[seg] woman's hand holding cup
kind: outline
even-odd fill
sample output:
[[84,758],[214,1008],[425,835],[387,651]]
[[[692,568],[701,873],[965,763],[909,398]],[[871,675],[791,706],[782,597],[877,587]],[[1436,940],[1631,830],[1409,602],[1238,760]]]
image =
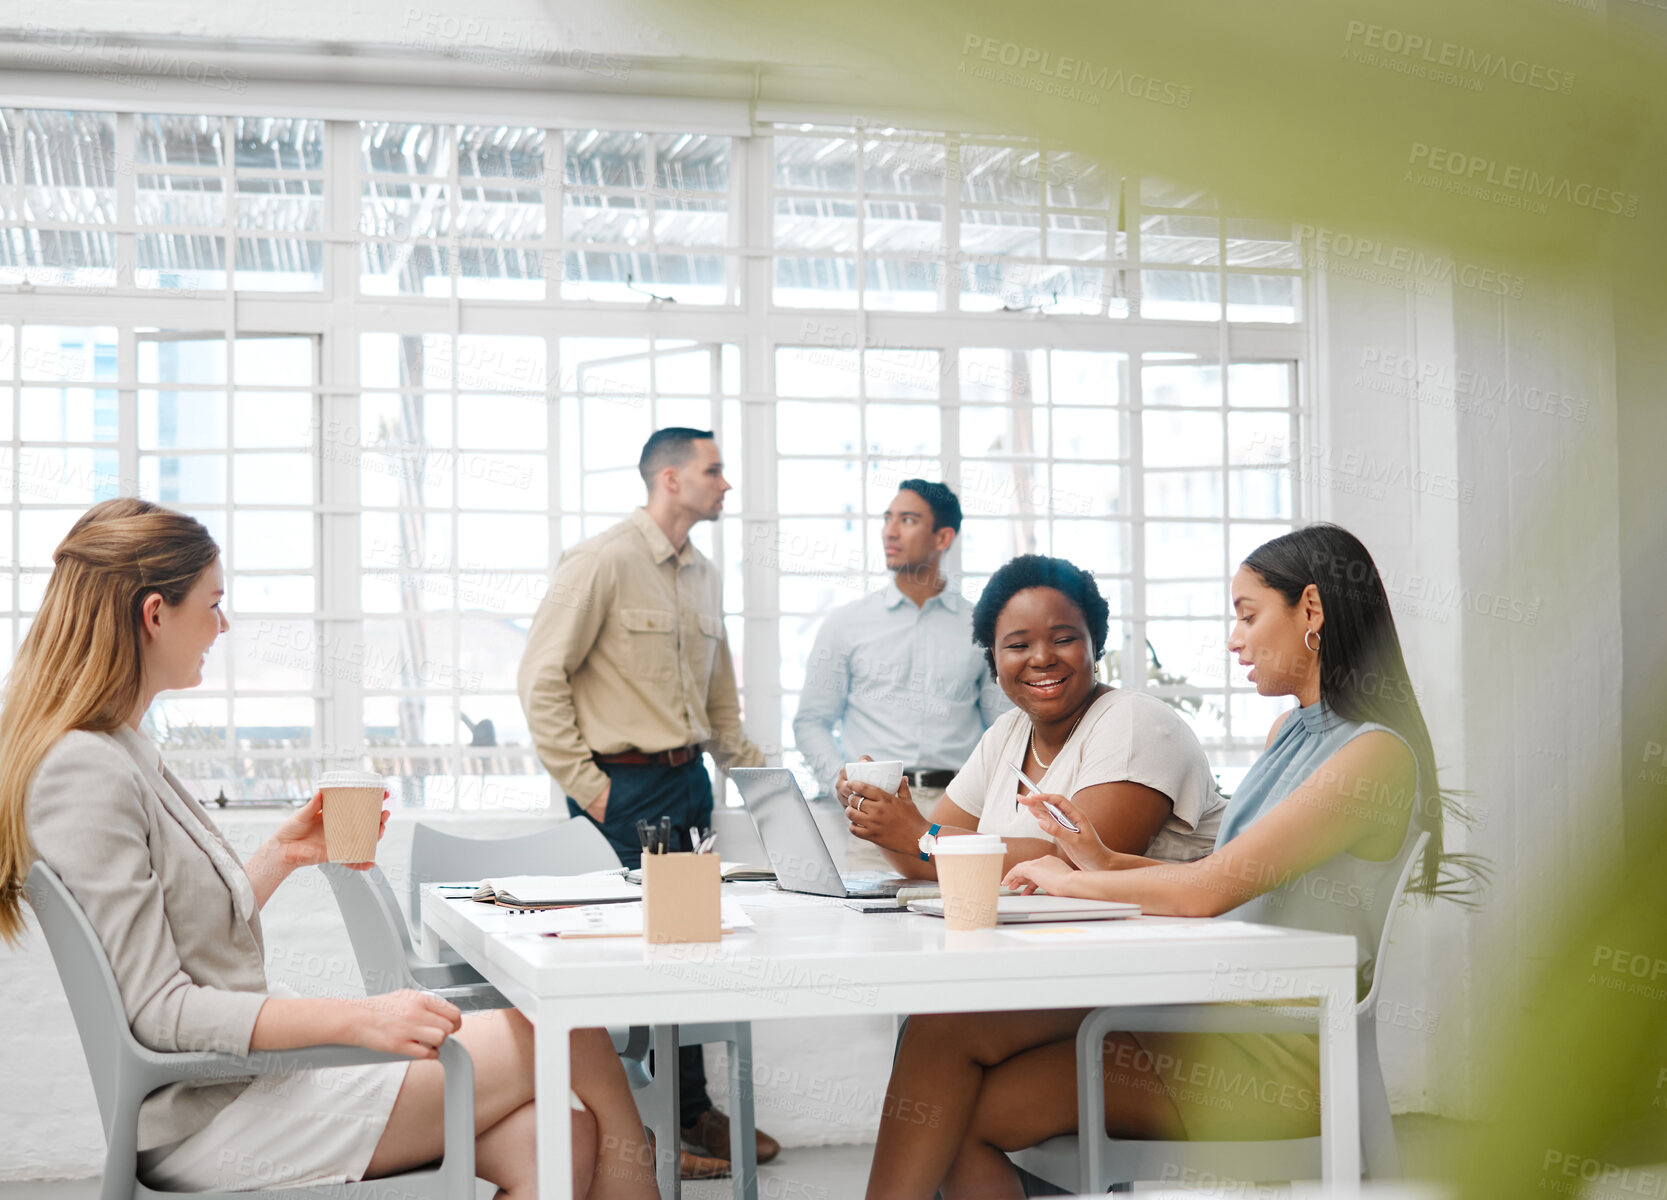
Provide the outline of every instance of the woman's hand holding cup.
[[[854,762],[842,770],[837,785],[852,835],[883,848],[903,853],[914,853],[919,839],[929,827],[914,804],[908,782],[901,772],[901,763],[897,764],[895,791],[888,791],[875,783],[849,778]],[[861,762],[868,763],[873,761],[865,757]],[[892,764],[874,764],[883,768]]]

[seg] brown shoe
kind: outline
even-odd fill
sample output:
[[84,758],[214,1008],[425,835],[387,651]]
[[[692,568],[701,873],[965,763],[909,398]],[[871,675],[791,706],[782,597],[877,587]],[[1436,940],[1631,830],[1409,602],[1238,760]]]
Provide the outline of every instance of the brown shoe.
[[681,1180],[728,1179],[731,1174],[731,1165],[727,1159],[713,1158],[685,1150],[681,1150],[680,1169]]
[[[682,1130],[682,1140],[685,1146],[692,1147],[702,1153],[723,1159],[727,1163],[730,1157],[730,1118],[715,1108],[707,1108],[693,1126]],[[762,1165],[776,1158],[781,1148],[778,1141],[755,1127],[756,1162]]]

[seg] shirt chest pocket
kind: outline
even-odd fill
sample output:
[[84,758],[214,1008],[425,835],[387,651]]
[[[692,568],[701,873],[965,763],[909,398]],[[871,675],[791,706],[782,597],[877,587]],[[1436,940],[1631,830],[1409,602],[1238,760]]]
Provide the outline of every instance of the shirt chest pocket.
[[617,611],[618,636],[616,640],[619,665],[635,678],[654,681],[674,680],[677,673],[677,643],[675,614],[668,610],[637,608],[622,608]]
[[710,680],[718,649],[723,633],[723,626],[721,620],[703,613],[698,615],[698,628],[700,633],[693,662],[699,673],[697,677],[703,683]]

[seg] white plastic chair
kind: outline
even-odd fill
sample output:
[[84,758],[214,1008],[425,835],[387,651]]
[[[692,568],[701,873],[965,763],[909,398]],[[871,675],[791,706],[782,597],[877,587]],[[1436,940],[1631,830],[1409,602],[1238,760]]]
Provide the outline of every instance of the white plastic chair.
[[[258,1052],[247,1057],[215,1052],[158,1052],[141,1045],[132,1033],[112,969],[100,940],[69,890],[46,864],[36,861],[27,880],[27,895],[49,946],[65,990],[90,1071],[107,1145],[100,1200],[171,1200],[181,1194],[152,1190],[137,1179],[137,1125],[140,1105],[153,1091],[183,1080],[235,1079],[302,1069],[402,1060],[400,1056],[349,1046],[322,1046],[283,1052]],[[474,1095],[472,1062],[462,1043],[450,1038],[440,1046],[439,1059],[444,1068],[444,1158],[437,1164],[394,1176],[318,1189],[290,1188],[230,1193],[190,1193],[208,1200],[317,1200],[324,1190],[337,1200],[382,1200],[393,1193],[409,1200],[473,1200],[475,1189]]]
[[[1206,1033],[1318,1033],[1321,1013],[1317,1007],[1213,1004],[1101,1007],[1085,1018],[1077,1034],[1079,1134],[1059,1136],[1008,1157],[1023,1170],[1073,1192],[1102,1193],[1114,1184],[1182,1178],[1189,1174],[1256,1182],[1316,1179],[1322,1174],[1319,1137],[1252,1141],[1175,1141],[1116,1139],[1105,1134],[1103,1042],[1112,1031]],[[1399,1158],[1377,1046],[1377,1007],[1393,919],[1413,870],[1430,838],[1422,831],[1405,846],[1397,860],[1396,883],[1386,902],[1373,915],[1378,921],[1378,949],[1370,991],[1356,1006],[1362,1157],[1365,1174],[1376,1181],[1399,1177]]]

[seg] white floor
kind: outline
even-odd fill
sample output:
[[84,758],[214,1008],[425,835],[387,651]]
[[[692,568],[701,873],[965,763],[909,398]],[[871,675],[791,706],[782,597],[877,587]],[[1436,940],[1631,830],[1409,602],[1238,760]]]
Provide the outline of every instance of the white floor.
[[[871,1144],[827,1147],[785,1149],[777,1160],[760,1168],[759,1200],[859,1200],[864,1195],[872,1154]],[[1407,1174],[1413,1178],[1425,1173],[1421,1168],[1441,1143],[1463,1135],[1463,1124],[1424,1116],[1397,1116],[1396,1126]],[[0,1200],[97,1200],[99,1180],[93,1179],[41,1182],[0,1182]],[[682,1193],[686,1200],[729,1200],[733,1193],[731,1181],[686,1182]],[[1234,1187],[1229,1195],[1246,1198],[1270,1193],[1262,1190]],[[489,1188],[481,1184],[478,1200],[492,1200]]]

